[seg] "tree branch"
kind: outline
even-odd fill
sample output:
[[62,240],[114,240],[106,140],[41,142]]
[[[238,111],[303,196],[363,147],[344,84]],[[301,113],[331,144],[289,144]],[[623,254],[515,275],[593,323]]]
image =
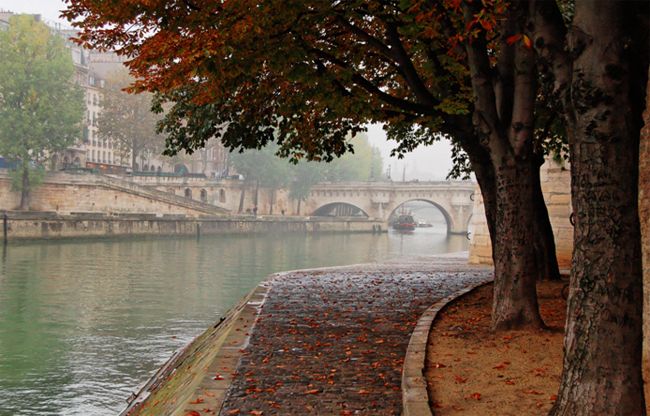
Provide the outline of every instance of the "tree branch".
[[567,30],[561,13],[555,1],[541,0],[530,0],[530,12],[533,22],[533,29],[531,35],[532,40],[539,57],[542,68],[542,72],[549,72],[552,74],[554,83],[553,92],[558,95],[567,90],[571,79],[572,65],[572,61],[568,52],[565,48],[566,42]]
[[389,42],[392,48],[395,52],[394,55],[400,66],[403,69],[406,81],[411,88],[417,99],[424,104],[432,106],[436,105],[438,101],[430,92],[420,77],[411,59],[405,49],[395,25],[390,22],[386,22],[386,31]]

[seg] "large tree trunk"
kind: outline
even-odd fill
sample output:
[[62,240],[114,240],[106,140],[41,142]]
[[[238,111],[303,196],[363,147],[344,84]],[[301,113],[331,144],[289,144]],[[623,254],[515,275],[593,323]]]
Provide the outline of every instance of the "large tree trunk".
[[534,172],[536,168],[529,159],[513,159],[495,169],[496,195],[496,213],[493,243],[493,256],[495,269],[494,296],[492,314],[492,325],[495,330],[505,330],[529,327],[539,328],[544,326],[539,311],[536,290],[536,282],[539,268],[543,265],[538,264],[538,253],[535,242],[540,238],[536,225],[538,212],[535,208],[534,181]]
[[22,174],[21,183],[21,191],[20,210],[29,210],[30,185],[29,172],[28,168],[26,164],[28,162],[23,162]]
[[534,201],[537,218],[536,223],[537,228],[534,243],[537,255],[538,273],[537,280],[560,280],[560,274],[553,231],[541,186],[540,169],[544,159],[540,157],[541,160],[536,164],[537,166],[533,173],[533,185]]
[[298,198],[297,205],[297,215],[300,216],[301,214],[301,206],[302,198]]
[[559,395],[550,415],[644,415],[645,409],[641,368],[642,318],[642,278],[639,219],[638,214],[638,149],[648,65],[648,34],[634,29],[647,25],[649,15],[647,4],[620,2],[595,2],[577,1],[573,32],[569,43],[575,58],[571,83],[571,108],[568,114],[574,131],[571,149],[572,202],[576,219],[574,231],[574,247],[566,333],[564,365]]

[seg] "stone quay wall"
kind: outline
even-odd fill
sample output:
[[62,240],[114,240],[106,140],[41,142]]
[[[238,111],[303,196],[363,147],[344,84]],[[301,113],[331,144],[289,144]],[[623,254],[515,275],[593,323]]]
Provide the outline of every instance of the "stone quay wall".
[[[570,269],[573,246],[573,228],[570,222],[570,215],[572,211],[570,183],[570,171],[568,162],[559,163],[549,159],[542,167],[540,171],[542,188],[555,238],[556,250],[559,265],[561,269]],[[470,234],[469,263],[474,264],[492,264],[492,251],[482,198],[477,185],[474,202],[473,215],[469,225]]]
[[[152,213],[196,217],[204,215],[225,215],[229,211],[212,205],[170,194],[104,175],[57,173],[48,174],[42,183],[32,189],[30,196],[30,208],[35,211],[51,211],[64,214],[81,213],[109,213],[113,214],[130,213]],[[7,172],[0,172],[0,210],[14,210],[20,205],[20,192],[13,190],[11,186],[11,179]]]
[[[51,212],[7,212],[7,220],[6,235],[7,241],[41,239],[116,237],[177,236],[225,235],[230,234],[293,233],[339,232],[346,233],[381,232],[384,225],[378,221],[352,218],[346,219],[320,219],[281,217],[206,217],[196,218],[177,215],[131,214],[111,215],[88,213],[84,214],[62,215]],[[3,239],[5,234],[4,225],[0,231]]]

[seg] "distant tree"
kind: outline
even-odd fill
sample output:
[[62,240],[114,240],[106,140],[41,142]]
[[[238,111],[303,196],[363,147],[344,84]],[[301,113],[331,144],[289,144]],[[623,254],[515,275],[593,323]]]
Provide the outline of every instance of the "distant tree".
[[367,135],[362,133],[350,140],[354,153],[349,153],[328,163],[300,161],[292,170],[292,180],[289,187],[291,197],[298,201],[297,214],[300,214],[300,205],[309,195],[312,187],[320,182],[365,181],[382,179],[383,161],[379,149],[370,145]]
[[[288,162],[276,156],[277,147],[272,145],[260,149],[252,149],[239,153],[232,154],[230,160],[232,165],[236,171],[244,176],[245,180],[249,186],[255,184],[255,192],[253,200],[253,204],[259,208],[258,204],[259,186],[267,188],[269,192],[270,207],[269,214],[273,215],[273,210],[276,191],[288,185],[290,180],[290,166]],[[243,211],[245,189],[242,189],[239,211]]]
[[325,180],[333,182],[350,181],[367,181],[372,179],[377,170],[383,170],[381,156],[376,153],[377,149],[371,146],[365,133],[359,133],[348,142],[352,147],[354,153],[348,153],[330,162],[324,169]]
[[27,15],[19,15],[10,17],[8,29],[0,31],[0,154],[16,163],[16,186],[21,192],[20,210],[29,209],[29,196],[35,178],[39,177],[38,171],[42,169],[43,163],[55,153],[69,147],[80,137],[82,120],[84,111],[83,92],[73,81],[74,69],[71,55],[62,38],[53,34],[46,25]]
[[125,69],[110,74],[106,81],[106,86],[103,92],[102,109],[98,117],[98,135],[100,139],[112,141],[117,148],[117,152],[122,160],[131,159],[131,167],[135,170],[139,158],[154,154],[160,154],[164,146],[164,138],[156,132],[156,126],[161,117],[151,112],[152,94],[148,93],[135,94],[129,94],[123,91],[133,80]]
[[289,184],[289,197],[297,201],[297,205],[295,213],[297,215],[301,215],[301,205],[309,196],[314,185],[315,185],[321,182],[325,179],[325,165],[318,162],[302,161],[292,168],[292,178]]

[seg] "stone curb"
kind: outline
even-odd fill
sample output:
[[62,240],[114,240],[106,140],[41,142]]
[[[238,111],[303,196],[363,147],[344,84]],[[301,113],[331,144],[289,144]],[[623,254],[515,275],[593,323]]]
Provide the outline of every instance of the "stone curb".
[[402,389],[403,416],[433,416],[426,381],[424,375],[428,340],[431,329],[439,311],[452,301],[482,286],[492,282],[493,278],[489,280],[474,284],[440,300],[425,311],[419,319],[413,331],[406,351],[402,373],[401,389]]
[[[127,406],[120,414],[120,416],[139,415],[143,406],[154,392],[163,386],[190,355],[197,353],[193,349],[198,340],[208,334],[212,338],[225,338],[219,345],[215,352],[217,356],[212,360],[215,365],[224,365],[224,359],[218,355],[225,350],[233,349],[232,345],[228,347],[226,343],[238,342],[233,353],[228,356],[231,365],[236,363],[242,355],[239,350],[247,345],[250,335],[244,332],[240,319],[244,316],[249,324],[255,320],[266,297],[270,288],[270,279],[265,279],[256,286],[233,307],[225,313],[221,320],[175,352],[155,374],[139,388],[137,392],[132,393]],[[226,378],[218,383],[211,384],[219,384],[218,388],[224,390],[230,387],[231,378]],[[184,403],[190,400],[186,398],[181,400],[177,410],[184,410]],[[198,376],[191,384],[201,383],[205,377]],[[223,394],[215,399],[220,407],[223,398]],[[208,379],[212,381],[212,375],[206,375]]]

